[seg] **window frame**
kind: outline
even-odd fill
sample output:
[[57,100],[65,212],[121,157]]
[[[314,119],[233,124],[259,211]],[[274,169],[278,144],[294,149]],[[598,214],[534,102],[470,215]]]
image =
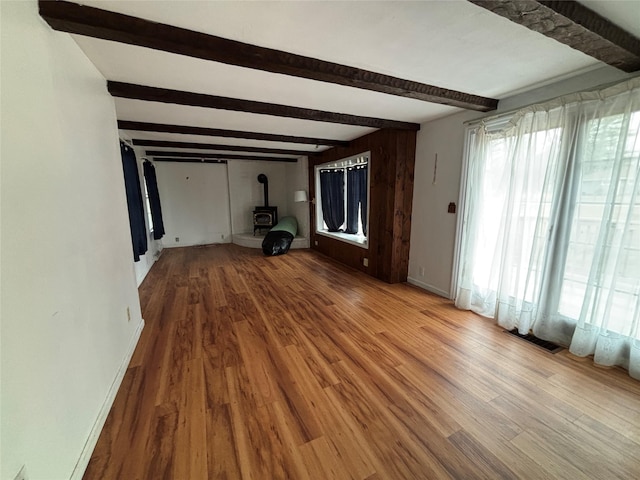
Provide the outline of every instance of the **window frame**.
[[151,238],[153,238],[154,228],[153,222],[153,218],[151,212],[150,202],[148,189],[147,184],[147,179],[142,175],[143,190],[144,196],[144,206],[146,221],[148,228],[148,232]]
[[[572,278],[571,269],[575,269],[576,262],[568,265],[570,247],[577,242],[573,238],[574,222],[580,221],[580,213],[573,210],[580,206],[586,205],[607,207],[607,200],[590,202],[577,199],[581,188],[586,181],[582,172],[565,178],[557,187],[560,191],[555,193],[550,203],[560,202],[562,209],[570,209],[569,220],[567,224],[554,223],[550,226],[548,236],[556,236],[560,230],[565,234],[566,244],[554,239],[552,248],[556,257],[552,260],[557,267],[559,283],[557,291],[548,287],[552,294],[548,294],[544,308],[557,318],[569,325],[574,325],[579,321],[580,313],[569,313],[570,293],[565,294],[565,288],[572,284],[583,284],[585,288],[606,289],[608,285],[597,283],[590,284],[590,279],[583,280],[579,277]],[[466,125],[459,198],[460,209],[456,227],[456,238],[454,250],[454,266],[451,285],[451,298],[456,299],[461,271],[461,256],[463,232],[467,227],[467,187],[471,157],[473,153],[477,127],[473,124]],[[579,115],[571,109],[569,122],[573,122],[575,129],[565,126],[561,133],[562,157],[576,156],[581,159],[576,168],[582,169],[589,163],[602,163],[597,159],[585,160],[583,153],[571,151],[583,149],[588,144],[587,137],[591,122],[602,122],[617,115],[625,115],[621,108],[612,109],[602,116],[591,116],[591,111],[587,110],[588,115]],[[488,122],[485,126],[487,131],[497,130],[509,123],[515,114],[509,114]],[[633,158],[634,151],[626,152],[630,129],[628,124],[624,129],[628,133],[623,145],[622,162],[626,157]],[[633,292],[617,287],[614,291],[622,295],[634,296]],[[553,127],[545,129],[532,130],[529,134],[558,127]],[[640,115],[640,111],[636,111],[630,115],[636,118]],[[597,215],[596,221],[601,227],[601,215]],[[627,252],[638,249],[623,247]],[[576,138],[567,138],[572,133]],[[523,296],[522,301],[527,302]]]
[[347,200],[346,173],[349,166],[364,163],[358,160],[366,159],[367,168],[367,210],[366,214],[367,222],[367,229],[369,229],[370,221],[370,208],[371,190],[370,186],[371,168],[371,158],[370,151],[367,151],[335,161],[328,162],[314,166],[314,180],[316,196],[315,203],[315,234],[327,237],[368,250],[369,246],[369,235],[350,234],[343,232],[329,232],[326,228],[321,228],[324,224],[322,205],[320,179],[320,171],[332,168],[345,168],[345,186],[344,190],[345,204],[346,209]]

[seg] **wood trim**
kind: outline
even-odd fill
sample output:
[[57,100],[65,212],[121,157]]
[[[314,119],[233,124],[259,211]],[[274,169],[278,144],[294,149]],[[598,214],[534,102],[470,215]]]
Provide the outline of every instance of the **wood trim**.
[[214,150],[221,150],[243,152],[263,153],[289,155],[306,156],[314,156],[320,152],[315,152],[300,150],[279,149],[232,145],[227,145],[203,143],[155,140],[133,139],[132,143],[137,146],[154,147],[179,148],[191,149]]
[[221,153],[208,153],[190,152],[168,151],[162,151],[148,150],[144,152],[147,156],[151,156],[155,158],[164,157],[188,158],[203,159],[224,159],[247,160],[260,160],[269,161],[288,162],[293,163],[297,162],[297,158],[273,157],[250,155],[244,155]]
[[396,138],[395,172],[393,198],[393,247],[391,255],[393,268],[391,274],[391,283],[403,282],[407,280],[409,261],[413,196],[415,162],[416,136],[399,134]]
[[385,119],[324,111],[256,101],[175,90],[113,81],[107,81],[107,89],[113,97],[200,107],[242,112],[339,124],[361,126],[380,129],[385,128],[416,131],[420,129],[420,124]]
[[39,0],[40,15],[55,30],[145,47],[222,63],[341,85],[478,111],[488,111],[497,109],[498,100],[443,88],[322,60],[240,42],[118,13],[64,1],[51,2]]
[[[384,281],[391,283],[403,282],[407,280],[410,239],[416,136],[415,132],[383,129],[353,140],[348,148],[336,147],[309,158],[309,185],[310,197],[318,202],[317,193],[315,189],[315,166],[335,161],[365,152],[370,152],[369,163],[369,184],[370,194],[368,236],[368,249],[349,244],[336,239],[316,233],[315,216],[315,205],[310,202],[311,214],[311,247],[334,259]],[[368,258],[368,267],[363,265],[364,258]]]
[[226,164],[227,162],[226,160],[222,160],[218,159],[215,160],[211,159],[201,159],[179,158],[173,158],[169,157],[155,158],[154,156],[154,162],[161,162],[184,163],[194,163],[217,164]]
[[473,3],[492,12],[571,47],[603,62],[627,72],[634,72],[640,70],[640,39],[629,33],[595,12],[575,1],[564,0],[546,1],[527,0],[513,1],[497,1],[469,0]]
[[266,141],[292,143],[319,145],[342,146],[350,145],[348,141],[307,137],[302,137],[283,135],[220,129],[179,125],[150,123],[125,120],[118,120],[118,128],[124,130],[146,131],[185,134],[219,137],[223,137],[240,138]]

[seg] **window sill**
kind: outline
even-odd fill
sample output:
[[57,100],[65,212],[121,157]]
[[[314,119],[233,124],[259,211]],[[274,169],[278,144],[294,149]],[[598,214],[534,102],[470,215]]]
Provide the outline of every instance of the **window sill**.
[[367,238],[361,235],[343,233],[341,232],[329,232],[325,230],[317,230],[316,234],[332,238],[350,244],[357,246],[364,249],[368,249],[368,242]]

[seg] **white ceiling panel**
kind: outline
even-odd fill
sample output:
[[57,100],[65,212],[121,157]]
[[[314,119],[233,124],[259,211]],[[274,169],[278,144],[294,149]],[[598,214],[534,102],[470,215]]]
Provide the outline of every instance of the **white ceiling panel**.
[[202,60],[185,56],[74,35],[76,41],[105,77],[110,80],[213,95],[295,106],[306,108],[413,122],[423,122],[429,119],[454,113],[460,109],[443,105],[332,84]]
[[[604,65],[593,58],[464,0],[399,2],[393,1],[308,1],[286,2],[220,1],[112,1],[84,0],[82,4],[260,46],[311,57],[471,94],[498,99]],[[459,108],[365,90],[219,63],[145,48],[74,35],[75,41],[108,80],[348,114],[419,123],[458,112]],[[374,129],[362,127],[116,98],[118,119],[320,138],[352,140]],[[640,37],[640,1],[602,1],[584,0],[586,6]],[[130,137],[309,150],[310,145],[152,132],[126,132]]]
[[464,0],[393,2],[329,2],[321,1],[299,2],[209,2],[195,1],[138,2],[118,1],[112,2],[90,1],[86,4],[221,37],[361,68],[416,81],[484,96],[493,96],[531,85],[550,76],[555,77],[598,63],[591,58],[542,35],[528,30]]

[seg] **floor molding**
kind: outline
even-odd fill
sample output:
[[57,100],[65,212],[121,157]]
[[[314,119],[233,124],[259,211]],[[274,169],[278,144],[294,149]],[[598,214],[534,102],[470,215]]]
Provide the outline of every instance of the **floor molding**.
[[110,411],[136,347],[145,324],[144,319],[142,319],[135,331],[125,355],[98,415],[85,444],[70,478],[70,480],[81,480],[84,474]]
[[450,293],[440,289],[431,285],[418,280],[412,277],[408,277],[407,281],[408,283],[421,288],[435,294],[448,299],[452,299]]

